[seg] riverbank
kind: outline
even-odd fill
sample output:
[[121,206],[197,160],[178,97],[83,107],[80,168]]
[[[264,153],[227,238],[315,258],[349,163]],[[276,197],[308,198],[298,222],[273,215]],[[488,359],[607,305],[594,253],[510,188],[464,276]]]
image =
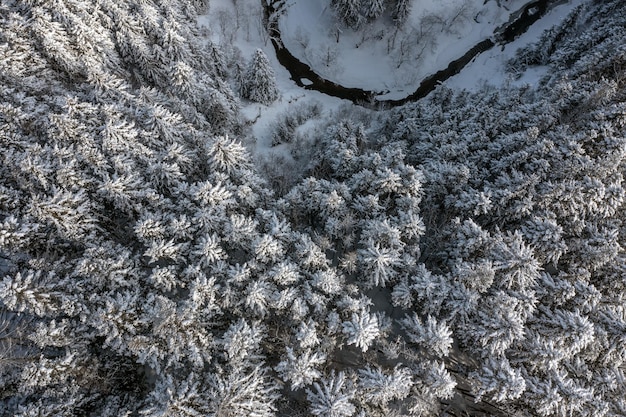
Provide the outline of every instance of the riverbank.
[[401,105],[423,98],[448,79],[457,74],[469,63],[479,55],[491,49],[496,45],[503,46],[513,41],[547,13],[553,7],[563,1],[537,0],[529,2],[516,12],[512,13],[509,22],[495,29],[491,36],[479,42],[469,49],[460,57],[449,62],[446,67],[423,78],[416,89],[411,93],[401,98],[387,98],[389,91],[376,91],[353,87],[347,87],[323,77],[313,68],[296,57],[285,45],[282,38],[279,21],[282,12],[279,7],[284,5],[284,1],[276,0],[269,3],[263,1],[265,23],[270,34],[270,38],[278,61],[290,74],[292,80],[299,86],[306,89],[313,90],[335,97],[349,100],[358,105],[373,109],[387,108]]

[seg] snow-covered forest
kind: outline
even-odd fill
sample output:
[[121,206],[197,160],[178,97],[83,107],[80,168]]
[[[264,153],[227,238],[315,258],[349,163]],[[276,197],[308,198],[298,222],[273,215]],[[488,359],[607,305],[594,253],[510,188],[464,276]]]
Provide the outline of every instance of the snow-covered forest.
[[445,16],[425,38],[418,36],[391,78],[395,87],[411,68],[451,58],[439,52],[458,34],[491,30],[528,2],[514,0],[442,1],[321,0],[324,21],[335,23],[318,38],[288,28],[307,0],[286,0],[282,15],[264,15],[261,0],[2,0],[0,10],[0,416],[414,417],[419,416],[626,417],[626,30],[626,3],[621,0],[557,2],[548,27],[531,27],[521,42],[494,51],[507,59],[489,67],[498,77],[468,85],[468,75],[481,72],[473,66],[423,99],[390,109],[363,107],[296,86],[275,58],[268,19],[281,19],[285,44],[309,54],[311,68],[342,80],[354,69],[345,67],[342,43],[359,40],[393,67],[406,44],[380,49],[390,33],[415,37],[426,16]]

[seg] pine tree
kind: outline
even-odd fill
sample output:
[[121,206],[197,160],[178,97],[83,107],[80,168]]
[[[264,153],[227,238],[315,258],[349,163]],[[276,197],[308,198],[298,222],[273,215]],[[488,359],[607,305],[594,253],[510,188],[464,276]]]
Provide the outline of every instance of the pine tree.
[[267,58],[261,49],[257,49],[254,54],[248,66],[241,88],[241,93],[244,98],[264,104],[268,105],[278,99],[279,93],[276,85],[274,73]]
[[397,26],[402,26],[406,21],[411,12],[412,6],[412,0],[396,0],[395,8],[392,13],[393,18]]
[[323,378],[320,384],[316,382],[312,385],[314,390],[307,390],[307,398],[311,404],[310,407],[311,413],[316,416],[333,417],[349,417],[355,414],[356,409],[351,401],[354,394],[354,389],[350,386],[344,373],[340,372],[335,374],[333,370],[329,378]]
[[365,15],[368,19],[372,20],[378,18],[384,12],[385,8],[385,0],[365,0],[363,6],[365,9]]
[[309,385],[320,378],[322,374],[317,368],[325,362],[325,355],[319,351],[313,352],[307,348],[300,356],[296,356],[292,348],[288,347],[286,354],[286,360],[281,361],[275,368],[282,376],[285,380],[290,382],[292,391]]
[[359,348],[364,352],[367,351],[372,343],[380,333],[379,325],[377,316],[373,315],[366,311],[364,311],[357,313],[353,313],[351,320],[343,323],[343,332],[348,338],[347,343],[350,345],[354,345]]
[[331,4],[335,10],[340,20],[347,26],[353,29],[357,29],[361,26],[363,18],[361,14],[361,0],[333,0]]
[[387,373],[380,369],[365,368],[359,371],[359,387],[362,391],[365,397],[366,401],[385,408],[390,401],[399,400],[403,400],[411,393],[411,389],[414,383],[412,372],[407,368],[400,366],[396,366],[391,373]]
[[479,402],[485,395],[488,395],[492,401],[501,402],[507,400],[519,398],[524,392],[526,388],[526,383],[519,370],[516,370],[511,367],[507,360],[499,360],[490,358],[482,368],[480,373],[475,373],[471,375],[475,379],[476,398]]

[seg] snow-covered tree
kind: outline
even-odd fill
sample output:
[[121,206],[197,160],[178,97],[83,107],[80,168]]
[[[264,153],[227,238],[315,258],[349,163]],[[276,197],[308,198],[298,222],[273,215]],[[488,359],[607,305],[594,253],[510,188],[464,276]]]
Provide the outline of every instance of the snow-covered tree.
[[265,54],[261,49],[257,49],[248,65],[241,87],[242,96],[247,99],[264,104],[268,105],[277,100],[279,96],[279,92],[277,88],[273,70]]
[[379,335],[380,331],[377,317],[365,311],[358,313],[353,313],[351,320],[343,323],[343,333],[348,337],[347,344],[354,345],[363,351],[367,351],[371,344]]
[[404,24],[412,10],[412,0],[396,0],[394,9],[392,13],[393,18],[397,26],[401,26]]
[[[527,414],[541,416],[617,416],[626,414],[624,383],[626,317],[624,175],[626,164],[624,62],[626,7],[621,0],[586,3],[535,47],[532,60],[551,67],[550,75],[536,87],[485,88],[471,94],[440,88],[427,99],[385,112],[341,108],[292,153],[300,166],[289,183],[272,191],[261,177],[242,143],[246,140],[219,48],[197,38],[195,13],[189,2],[82,0],[37,1],[0,3],[0,352],[0,415],[269,416],[299,414],[350,416]],[[295,132],[308,116],[293,115],[275,131]],[[322,111],[304,108],[303,114],[323,115]]]
[[361,12],[361,0],[333,0],[331,4],[340,20],[347,26],[353,29],[357,29],[361,26],[363,19]]
[[366,368],[359,371],[359,385],[367,401],[380,406],[384,406],[391,401],[405,399],[410,393],[414,383],[412,373],[409,369],[398,366],[390,373],[386,373],[379,369]]
[[287,348],[287,359],[279,363],[276,368],[283,378],[291,383],[291,389],[294,390],[310,385],[321,377],[321,373],[318,367],[323,364],[326,358],[321,352],[314,352],[307,350],[301,355],[296,357],[295,354],[291,348]]
[[362,6],[365,11],[365,16],[369,19],[375,19],[382,15],[386,7],[385,0],[366,0],[362,2]]
[[323,378],[321,383],[314,382],[312,390],[307,390],[307,398],[310,403],[310,410],[313,415],[323,417],[348,417],[354,415],[356,409],[351,400],[354,395],[354,389],[343,372],[333,373],[327,378]]

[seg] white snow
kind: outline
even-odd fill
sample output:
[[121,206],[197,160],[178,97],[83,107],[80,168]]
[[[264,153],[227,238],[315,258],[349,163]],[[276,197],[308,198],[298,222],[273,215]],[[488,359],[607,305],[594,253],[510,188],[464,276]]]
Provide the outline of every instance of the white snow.
[[[232,47],[239,48],[247,64],[256,49],[263,49],[274,69],[278,88],[282,96],[272,105],[267,106],[242,100],[241,114],[252,123],[252,136],[255,142],[246,144],[255,155],[261,157],[270,157],[272,153],[279,153],[281,157],[290,158],[289,152],[284,146],[278,147],[272,147],[269,132],[273,121],[281,114],[294,105],[309,101],[316,101],[321,103],[324,111],[320,119],[333,113],[339,106],[352,104],[348,101],[331,97],[313,90],[307,90],[298,86],[290,78],[289,72],[277,61],[273,47],[262,24],[262,12],[261,0],[211,0],[210,8],[206,14],[199,17],[198,24],[206,32],[209,39],[227,49]],[[300,79],[304,85],[312,84],[309,79]]]
[[476,44],[492,35],[495,28],[507,22],[511,13],[522,7],[528,0],[503,1],[506,7],[499,7],[494,0],[434,0],[415,1],[411,15],[401,30],[396,29],[389,15],[383,15],[376,21],[355,32],[338,22],[328,0],[289,0],[286,13],[279,20],[283,42],[293,55],[310,66],[323,77],[347,87],[354,87],[385,93],[385,98],[393,99],[405,97],[416,89],[423,78],[446,67],[450,61],[457,59]]
[[[492,35],[495,28],[507,22],[512,12],[519,10],[529,0],[501,0],[502,7],[498,7],[495,0],[427,0],[415,1],[412,12],[402,31],[396,31],[389,15],[384,15],[360,32],[352,31],[339,23],[329,5],[330,0],[288,0],[287,12],[280,17],[279,23],[284,44],[293,54],[323,77],[345,86],[383,92],[385,99],[403,98],[414,91],[425,77],[447,67],[449,62],[460,57],[471,47]],[[262,0],[211,0],[208,14],[199,17],[198,24],[211,40],[228,49],[240,50],[245,65],[258,47],[264,51],[273,66],[281,98],[269,106],[242,101],[242,115],[251,123],[253,142],[247,144],[256,156],[267,157],[274,155],[290,158],[287,146],[271,147],[270,127],[278,116],[294,105],[316,100],[322,105],[323,113],[319,118],[320,123],[328,116],[337,113],[341,106],[352,106],[350,102],[297,86],[286,69],[279,64],[262,22]],[[513,56],[518,48],[536,41],[544,30],[556,24],[578,5],[589,0],[571,0],[556,7],[536,23],[524,34],[504,48],[496,47],[478,56],[457,75],[443,83],[452,88],[476,90],[485,84],[495,85],[535,83],[546,73],[547,68],[531,68],[515,81],[505,71],[505,63]],[[429,34],[432,46],[414,42],[420,30],[427,32],[423,25],[425,20],[438,18],[450,22],[463,4],[472,12],[445,27],[438,26],[436,31]],[[306,123],[301,129],[314,129],[316,123]],[[301,82],[305,85],[313,84],[310,80],[302,77]],[[406,46],[405,57],[401,59],[402,46]],[[421,58],[415,56],[423,48]],[[387,46],[393,43],[394,47],[388,50]]]
[[538,41],[544,31],[558,24],[576,7],[589,0],[571,0],[555,7],[529,28],[526,32],[503,48],[497,46],[479,55],[458,74],[448,79],[444,84],[448,87],[476,91],[486,85],[496,86],[507,85],[513,85],[520,86],[525,84],[536,85],[543,76],[547,75],[548,67],[532,67],[528,69],[517,80],[505,71],[506,63],[515,56],[516,51],[520,48]]

